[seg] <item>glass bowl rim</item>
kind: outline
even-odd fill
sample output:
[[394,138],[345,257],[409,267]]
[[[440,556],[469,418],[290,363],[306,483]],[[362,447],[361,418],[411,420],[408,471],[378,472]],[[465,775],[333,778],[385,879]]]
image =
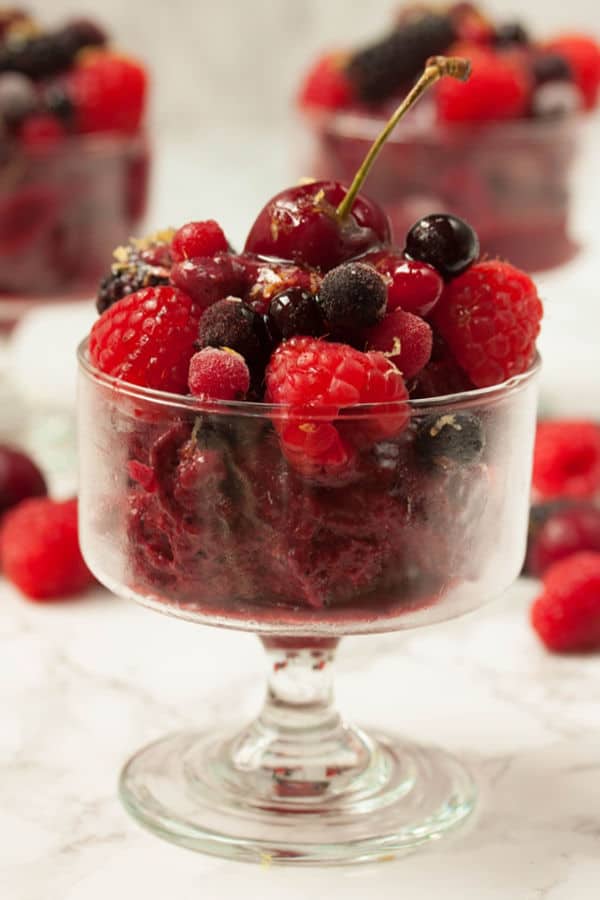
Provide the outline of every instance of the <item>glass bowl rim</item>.
[[136,146],[149,140],[148,129],[143,125],[136,130],[128,133],[113,131],[94,132],[77,134],[67,134],[57,143],[40,144],[34,151],[23,147],[22,143],[16,139],[9,141],[6,146],[9,154],[16,154],[27,159],[38,160],[42,159],[46,156],[59,156],[72,151],[98,155],[131,146]]
[[[85,337],[76,349],[80,371],[89,379],[110,388],[119,395],[151,403],[157,406],[179,407],[183,411],[199,414],[204,413],[255,417],[288,418],[291,406],[252,401],[227,401],[223,400],[201,401],[195,397],[169,393],[132,384],[104,373],[91,363],[88,351],[89,337]],[[427,411],[446,411],[450,408],[462,409],[494,404],[523,389],[530,381],[535,379],[541,368],[541,356],[536,352],[535,359],[526,371],[499,384],[473,390],[429,398],[413,399],[406,401],[384,401],[377,403],[364,403],[342,408],[336,417],[342,420],[372,416],[392,416],[401,408],[407,406],[416,413],[423,413]],[[302,411],[303,418],[331,420],[331,409],[324,407]]]
[[[560,117],[536,118],[522,118],[484,122],[461,122],[444,124],[433,121],[412,126],[409,122],[396,128],[388,139],[388,143],[395,144],[420,142],[437,143],[449,137],[476,135],[515,138],[532,137],[537,140],[549,140],[555,137],[557,129],[566,129],[565,133],[572,135],[579,126],[591,117],[581,109]],[[329,134],[348,139],[374,140],[388,121],[385,114],[358,110],[329,110],[324,108],[299,106],[299,116],[313,126],[320,127]]]

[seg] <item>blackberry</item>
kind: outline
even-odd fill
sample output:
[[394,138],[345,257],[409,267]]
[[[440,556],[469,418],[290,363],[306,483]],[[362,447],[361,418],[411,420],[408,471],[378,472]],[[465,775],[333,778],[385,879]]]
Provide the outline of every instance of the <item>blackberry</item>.
[[422,261],[431,265],[447,280],[460,274],[478,259],[480,250],[478,237],[470,225],[459,218],[448,214],[432,214],[421,219],[412,227],[407,235],[405,253],[410,259]]
[[501,25],[496,29],[495,38],[495,45],[502,47],[508,47],[514,45],[520,45],[525,46],[529,44],[530,40],[528,32],[520,22],[514,21]]
[[46,33],[8,42],[0,47],[0,71],[12,71],[21,73],[35,79],[40,79],[50,77],[68,69],[79,51],[84,47],[103,44],[106,40],[106,36],[97,25],[86,20],[78,20],[53,33]]
[[344,263],[328,272],[321,285],[318,299],[319,305],[329,327],[333,329],[359,329],[373,326],[384,316],[387,302],[387,288],[384,280],[373,266],[358,262]]
[[418,75],[429,57],[441,54],[452,44],[456,37],[454,26],[449,16],[431,13],[408,20],[377,42],[359,51],[351,57],[346,69],[347,74],[361,100],[372,103],[384,100]]
[[209,346],[232,349],[243,356],[249,366],[255,369],[265,363],[271,348],[271,342],[263,319],[238,298],[230,297],[216,302],[205,311],[200,321],[198,340],[196,344],[198,350]]
[[561,55],[557,53],[547,52],[540,52],[534,56],[532,63],[532,75],[537,86],[556,81],[573,81],[573,76],[572,70],[567,60]]
[[480,459],[485,445],[485,440],[481,420],[475,415],[468,413],[450,413],[437,416],[429,416],[420,423],[417,429],[414,445],[415,452],[420,461],[428,465],[445,465],[450,461],[464,464],[475,463]]
[[295,335],[318,337],[324,333],[324,322],[316,298],[309,292],[298,287],[289,289],[276,295],[270,303],[268,318],[268,326],[272,333],[279,339],[287,339]]
[[[138,246],[132,245],[117,250],[117,260],[113,265],[111,271],[101,282],[97,296],[96,304],[97,312],[101,314],[122,298],[143,288],[170,284],[169,267],[161,264],[161,255],[168,261],[168,246],[164,244],[165,254],[160,253],[161,245],[157,244],[147,247],[145,241],[139,241]],[[157,262],[149,261],[143,257],[148,256],[151,251],[156,258]]]

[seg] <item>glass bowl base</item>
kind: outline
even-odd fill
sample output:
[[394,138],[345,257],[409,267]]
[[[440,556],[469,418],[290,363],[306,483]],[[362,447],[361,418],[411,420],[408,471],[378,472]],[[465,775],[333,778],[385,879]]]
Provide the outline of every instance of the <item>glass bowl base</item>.
[[269,864],[342,864],[387,860],[441,837],[463,823],[474,809],[477,790],[467,770],[450,755],[437,749],[417,746],[389,735],[367,735],[357,729],[346,729],[347,737],[365,752],[367,760],[357,771],[327,764],[318,778],[318,766],[312,768],[312,777],[299,781],[290,776],[290,771],[266,770],[235,758],[231,749],[240,744],[237,737],[189,732],[170,735],[142,749],[126,764],[120,779],[120,795],[128,812],[154,834],[183,847],[226,858]]

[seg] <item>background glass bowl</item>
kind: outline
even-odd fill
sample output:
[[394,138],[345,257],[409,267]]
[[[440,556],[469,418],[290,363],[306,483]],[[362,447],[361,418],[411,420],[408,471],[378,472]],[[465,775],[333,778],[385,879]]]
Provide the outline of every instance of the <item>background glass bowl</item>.
[[0,149],[0,326],[8,327],[33,303],[55,299],[80,298],[95,293],[100,278],[106,273],[114,248],[127,240],[140,224],[146,209],[150,160],[147,137],[142,133],[133,135],[87,135],[70,137],[55,145],[26,150],[18,143],[4,143]]
[[[580,249],[570,236],[573,173],[581,133],[579,117],[571,116],[545,120],[522,120],[492,124],[440,126],[418,117],[403,122],[389,138],[366,182],[364,191],[385,208],[400,243],[413,223],[429,212],[450,212],[467,220],[479,234],[482,254],[505,258],[526,271],[547,270],[569,261]],[[295,165],[300,174],[350,183],[372,143],[386,122],[383,118],[357,113],[306,112],[301,113],[302,156]]]
[[[439,836],[465,819],[475,803],[473,783],[460,764],[446,754],[385,736],[372,737],[342,722],[332,703],[331,664],[338,639],[347,634],[392,631],[441,621],[473,609],[501,592],[517,577],[524,556],[535,418],[537,364],[527,373],[500,386],[445,398],[402,404],[378,404],[341,411],[334,424],[357,449],[355,464],[343,473],[299,473],[280,451],[279,434],[289,420],[286,410],[261,403],[205,403],[125,385],[100,373],[89,364],[85,343],[80,349],[79,435],[80,447],[80,532],[84,556],[95,575],[114,592],[166,613],[201,623],[250,630],[260,635],[270,657],[269,691],[260,717],[242,732],[225,735],[185,733],[165,738],[134,756],[122,774],[121,793],[127,808],[147,827],[176,843],[215,854],[245,859],[308,862],[361,861],[404,850]],[[480,427],[484,448],[465,450],[462,461],[419,454],[417,437],[447,422],[465,428],[466,418]],[[302,420],[311,429],[332,422],[325,410]]]

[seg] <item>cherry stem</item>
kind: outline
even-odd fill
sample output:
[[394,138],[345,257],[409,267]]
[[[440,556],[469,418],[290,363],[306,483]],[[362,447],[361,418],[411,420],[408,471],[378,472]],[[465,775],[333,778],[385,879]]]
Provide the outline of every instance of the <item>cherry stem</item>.
[[449,57],[437,56],[429,59],[423,72],[419,79],[397,109],[374,142],[357,172],[347,193],[337,208],[336,215],[339,220],[343,220],[351,211],[354,201],[384,144],[398,123],[408,111],[431,86],[444,76],[449,76],[465,82],[471,73],[471,65],[469,60],[459,57]]

